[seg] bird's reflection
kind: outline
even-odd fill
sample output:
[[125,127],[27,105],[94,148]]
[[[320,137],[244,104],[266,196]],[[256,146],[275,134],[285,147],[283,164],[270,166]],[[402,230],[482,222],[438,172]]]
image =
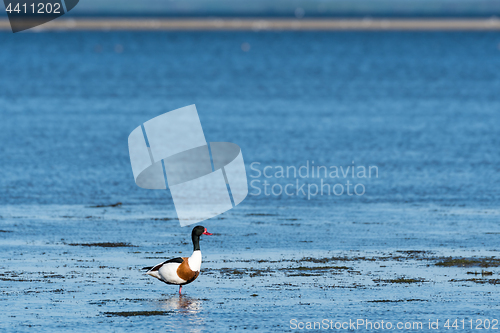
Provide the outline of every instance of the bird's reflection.
[[176,295],[170,297],[159,300],[159,304],[162,309],[166,311],[177,310],[182,313],[197,314],[202,310],[202,302],[200,299],[182,295],[178,296]]
[[201,313],[203,300],[183,295],[167,296],[166,298],[158,300],[158,306],[164,311],[173,311],[181,316],[168,316],[168,321],[165,322],[165,328],[177,332],[188,332],[197,333],[202,331],[205,322],[203,314]]

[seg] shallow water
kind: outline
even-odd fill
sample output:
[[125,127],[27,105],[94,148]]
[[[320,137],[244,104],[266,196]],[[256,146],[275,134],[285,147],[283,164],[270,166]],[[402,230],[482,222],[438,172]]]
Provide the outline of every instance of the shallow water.
[[[435,264],[449,257],[488,258],[500,255],[494,245],[500,231],[498,224],[498,210],[428,209],[416,206],[399,209],[386,206],[373,207],[370,214],[362,214],[346,207],[339,210],[342,217],[335,221],[320,209],[306,207],[291,209],[260,209],[245,207],[226,213],[223,218],[205,223],[214,236],[203,236],[201,244],[204,260],[200,277],[193,283],[184,287],[182,296],[177,296],[177,287],[169,286],[141,273],[140,267],[156,264],[169,257],[189,255],[192,248],[187,239],[185,229],[154,217],[166,213],[163,209],[155,210],[148,206],[126,206],[111,208],[48,205],[44,206],[6,206],[2,220],[2,273],[0,281],[2,292],[2,328],[8,331],[38,330],[53,331],[69,328],[76,331],[103,330],[134,330],[201,331],[258,329],[264,331],[289,329],[291,319],[307,321],[363,319],[394,322],[420,321],[427,325],[429,319],[492,319],[498,317],[498,267],[440,267]],[[80,246],[104,242],[127,243],[122,247]],[[470,275],[482,271],[493,272],[492,276]],[[415,281],[398,283],[401,278]],[[470,221],[482,221],[474,226]]]
[[[5,331],[96,331],[143,331],[159,328],[166,331],[222,331],[231,330],[290,331],[290,320],[307,321],[363,319],[395,322],[440,320],[440,328],[446,319],[498,319],[498,267],[435,266],[447,258],[489,258],[498,256],[500,162],[498,152],[500,70],[500,34],[494,33],[118,33],[54,33],[0,34],[0,209],[0,327]],[[378,178],[324,178],[328,183],[362,183],[367,189],[365,195],[251,195],[238,207],[202,224],[216,235],[201,238],[204,260],[200,277],[177,295],[177,289],[143,275],[140,269],[174,256],[191,254],[190,228],[179,228],[169,191],[145,191],[134,184],[128,157],[127,135],[139,124],[159,114],[195,102],[208,141],[231,141],[241,146],[249,179],[283,186],[298,181],[306,186],[320,183],[321,178],[257,178],[251,164],[258,161],[260,172],[266,166],[301,166],[309,164],[333,166],[377,166]],[[123,247],[84,246],[96,243],[117,243]],[[243,42],[251,44],[250,52],[240,50]],[[122,206],[92,208],[120,202]]]

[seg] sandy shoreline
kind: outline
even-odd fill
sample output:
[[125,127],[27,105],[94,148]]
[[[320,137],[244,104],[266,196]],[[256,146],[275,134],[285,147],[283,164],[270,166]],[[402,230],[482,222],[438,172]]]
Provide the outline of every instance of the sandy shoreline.
[[[363,30],[376,31],[397,30],[418,31],[439,30],[443,31],[476,30],[500,30],[500,19],[372,19],[259,19],[243,18],[208,19],[203,18],[189,19],[160,18],[156,19],[108,18],[80,18],[76,19],[58,19],[34,28],[38,31],[57,30],[114,30],[173,31],[177,30],[184,31],[195,30],[234,31],[285,30],[283,31],[298,30],[340,31],[347,30]],[[0,30],[11,30],[8,20],[2,19],[0,23]]]

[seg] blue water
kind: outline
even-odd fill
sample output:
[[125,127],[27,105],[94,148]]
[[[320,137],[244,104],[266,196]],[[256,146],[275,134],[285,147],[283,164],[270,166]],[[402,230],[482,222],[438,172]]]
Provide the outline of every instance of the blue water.
[[[31,325],[46,331],[65,329],[127,331],[149,330],[158,325],[168,331],[200,331],[258,329],[262,331],[289,330],[292,316],[305,319],[334,318],[416,319],[498,315],[497,285],[453,282],[449,279],[467,279],[476,268],[435,268],[432,261],[385,259],[400,250],[430,251],[431,256],[497,256],[500,185],[500,99],[500,33],[472,32],[339,32],[331,33],[309,32],[75,32],[71,33],[0,33],[0,230],[0,246],[2,328],[8,331],[28,330]],[[204,225],[218,235],[202,244],[207,269],[194,284],[185,287],[187,298],[179,299],[174,288],[140,275],[138,268],[190,251],[189,228],[179,228],[169,191],[140,190],[134,183],[128,155],[127,136],[138,125],[162,113],[195,103],[208,141],[231,141],[241,146],[249,181],[257,179],[250,165],[259,161],[261,170],[266,166],[300,167],[314,161],[315,166],[377,166],[378,177],[323,179],[331,184],[362,183],[367,191],[361,196],[249,195],[241,205]],[[352,273],[296,277],[280,270],[284,264],[294,267],[302,257],[376,257],[349,265]],[[104,312],[138,310],[171,310],[167,316],[107,317]],[[428,283],[378,286],[372,281],[394,275],[425,279]],[[137,247],[111,248],[73,247],[68,243],[127,242]],[[269,184],[320,184],[321,178],[271,178]],[[270,269],[260,275],[224,275],[223,268]],[[417,302],[373,303],[373,299],[421,299]],[[122,207],[98,209],[89,206],[123,202]],[[498,279],[498,268],[490,268],[494,279]],[[471,301],[470,309],[459,304],[465,300]],[[242,51],[242,43],[249,43],[250,51]],[[49,278],[53,272],[65,278]]]
[[[164,197],[156,192],[138,189],[132,180],[126,137],[137,125],[159,114],[187,105],[196,103],[207,140],[235,142],[241,146],[246,163],[259,162],[265,165],[302,166],[308,160],[325,166],[377,165],[380,177],[368,190],[362,202],[407,203],[415,202],[497,206],[499,196],[499,139],[497,127],[500,122],[498,94],[500,90],[500,33],[139,33],[37,33],[0,35],[1,110],[0,137],[1,193],[0,204],[40,203],[77,204],[112,202],[155,204]],[[242,52],[240,45],[245,42],[250,44],[250,52]],[[114,52],[116,45],[122,45],[123,53]],[[259,204],[276,202],[265,200]]]

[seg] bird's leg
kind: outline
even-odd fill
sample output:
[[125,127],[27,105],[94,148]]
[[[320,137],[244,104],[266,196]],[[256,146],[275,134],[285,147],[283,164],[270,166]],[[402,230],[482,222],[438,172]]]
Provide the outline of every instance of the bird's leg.
[[179,286],[179,295],[181,295],[182,286]]

